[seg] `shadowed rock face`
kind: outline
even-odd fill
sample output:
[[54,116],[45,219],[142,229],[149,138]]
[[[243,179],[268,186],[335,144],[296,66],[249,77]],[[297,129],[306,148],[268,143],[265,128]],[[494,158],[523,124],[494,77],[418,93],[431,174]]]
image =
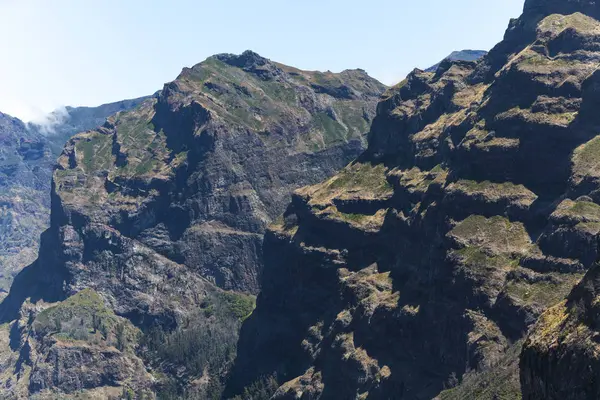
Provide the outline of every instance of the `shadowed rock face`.
[[[160,392],[179,398],[191,391],[201,399],[218,393],[219,381],[230,366],[241,321],[252,311],[254,298],[238,292],[257,293],[262,266],[262,240],[267,226],[284,211],[292,190],[304,185],[317,183],[334,174],[363,151],[376,104],[385,87],[360,70],[345,71],[340,74],[303,71],[268,60],[250,51],[240,55],[218,55],[184,71],[158,94],[133,110],[112,116],[101,128],[74,136],[66,145],[53,175],[51,227],[43,234],[39,259],[19,274],[0,310],[1,318],[15,330],[13,350],[21,355],[34,350],[47,362],[35,365],[32,357],[22,356],[26,361],[14,369],[30,376],[25,393],[73,393],[112,387],[130,389],[139,395]],[[43,326],[63,321],[54,331],[35,329],[48,306],[63,308],[84,290],[95,294],[113,331],[103,334],[93,313],[70,307]],[[67,362],[77,357],[90,361],[95,379]],[[120,329],[135,331],[124,350],[117,346]],[[69,381],[53,378],[53,365],[75,376]],[[26,389],[0,377],[14,394]],[[81,317],[83,329],[72,331],[71,325]],[[155,371],[153,383],[140,364]],[[116,372],[124,364],[126,372]],[[75,341],[64,343],[63,336]]]
[[[528,1],[521,19],[512,21],[504,40],[479,62],[443,61],[434,73],[416,70],[382,97],[370,132],[368,150],[348,167],[326,182],[296,191],[283,219],[270,227],[264,245],[265,266],[256,310],[243,326],[236,364],[228,389],[236,394],[267,377],[275,377],[279,385],[273,399],[432,399],[518,399],[521,395],[518,358],[527,331],[543,312],[564,299],[598,257],[597,236],[600,231],[600,205],[598,172],[600,119],[594,109],[597,102],[600,23],[595,2],[559,1]],[[549,370],[533,360],[523,394],[533,399],[563,397],[540,392],[539,375]]]
[[0,113],[0,298],[5,296],[15,275],[23,268],[36,260],[40,235],[49,226],[50,204],[50,191],[53,167],[66,141],[75,134],[102,125],[107,117],[119,111],[131,109],[147,98],[141,98],[108,104],[97,107],[69,107],[57,117],[56,124],[49,130],[37,125],[27,125],[15,118]]
[[573,291],[567,299],[545,312],[536,324],[525,342],[520,364],[521,370],[521,381],[523,389],[523,398],[533,400],[550,399],[581,400],[594,399],[600,397],[600,388],[597,382],[597,377],[600,370],[598,355],[599,346],[598,342],[600,325],[598,319],[598,300],[600,292],[600,267],[596,264]]

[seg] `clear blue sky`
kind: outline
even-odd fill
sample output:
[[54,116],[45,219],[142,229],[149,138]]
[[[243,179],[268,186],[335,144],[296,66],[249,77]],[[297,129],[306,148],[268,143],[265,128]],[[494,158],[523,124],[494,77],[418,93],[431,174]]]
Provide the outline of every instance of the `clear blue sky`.
[[251,49],[270,59],[305,69],[338,71],[360,67],[386,84],[398,82],[414,67],[426,67],[438,61],[452,51],[460,49],[489,49],[501,39],[511,17],[519,17],[524,0],[379,0],[375,1],[341,0],[0,0],[0,110],[28,120],[62,105],[94,105],[153,93],[178,75],[182,67],[192,65],[215,53],[237,53]]

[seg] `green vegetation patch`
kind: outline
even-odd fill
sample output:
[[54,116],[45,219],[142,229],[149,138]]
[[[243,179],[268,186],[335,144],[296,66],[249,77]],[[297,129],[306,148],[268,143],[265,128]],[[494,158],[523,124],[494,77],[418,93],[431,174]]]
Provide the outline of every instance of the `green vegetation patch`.
[[522,279],[518,280],[510,280],[507,285],[507,293],[521,303],[530,304],[538,304],[545,308],[553,306],[566,298],[573,288],[582,278],[584,274],[561,274],[554,277],[557,279],[547,279],[535,282],[528,282]]
[[[567,127],[578,117],[578,111],[549,113],[540,111],[534,112],[529,109],[524,109],[517,107],[515,107],[496,116],[496,121],[502,123],[508,120],[519,120],[524,121],[530,124],[544,125],[547,126]],[[554,63],[557,63],[561,60],[555,60]]]
[[86,172],[90,172],[102,170],[107,170],[113,165],[112,146],[112,136],[103,134],[96,132],[92,132],[86,137],[82,137],[77,143],[75,147],[77,152],[81,154],[80,158]]
[[579,184],[587,177],[600,178],[600,136],[597,136],[575,150],[572,160],[573,164],[574,183]]
[[169,151],[166,145],[166,136],[163,131],[156,132],[154,126],[151,121],[152,113],[148,110],[142,110],[146,111],[140,115],[137,111],[128,113],[120,114],[116,121],[118,142],[121,144],[121,151],[125,153],[127,157],[127,162],[123,167],[119,168],[118,173],[129,177],[135,176],[138,177],[157,173],[160,169],[166,165],[165,162],[169,155]]
[[575,227],[577,230],[582,231],[591,235],[597,235],[600,231],[600,222],[579,222]]
[[105,306],[104,301],[98,293],[91,289],[86,289],[45,310],[38,314],[33,324],[34,331],[39,335],[53,335],[58,339],[69,341],[82,341],[94,344],[101,344],[113,346],[122,351],[131,350],[137,345],[139,331],[132,326],[130,322],[117,316]]
[[458,223],[448,235],[458,244],[464,247],[477,247],[496,254],[505,253],[511,255],[523,254],[531,248],[532,244],[531,240],[523,224],[519,222],[511,222],[507,219],[499,216],[495,216],[489,219],[478,215],[473,215]]
[[568,199],[560,203],[556,209],[552,214],[552,219],[559,221],[565,220],[566,221],[592,223],[596,223],[600,222],[600,206],[590,201],[575,201]]
[[140,341],[140,345],[146,358],[167,374],[161,378],[164,387],[159,394],[160,399],[174,399],[187,398],[189,390],[178,382],[176,377],[185,377],[188,381],[208,375],[212,377],[207,393],[192,398],[218,398],[223,389],[220,376],[234,360],[239,333],[243,320],[251,314],[255,306],[255,297],[239,293],[218,291],[207,296],[200,305],[200,310],[181,324],[173,331],[165,329],[161,326],[154,326],[144,333]]
[[346,142],[347,129],[337,121],[326,113],[322,112],[314,114],[313,121],[314,128],[321,133],[324,146],[325,147],[331,144]]
[[254,74],[229,65],[212,56],[202,63],[187,71],[180,77],[184,83],[191,86],[190,90],[195,92],[200,91],[206,97],[210,98],[210,102],[205,102],[208,107],[217,107],[216,114],[236,124],[244,126],[257,131],[265,129],[267,120],[282,120],[289,111],[288,109],[297,107],[297,95],[294,87],[283,83],[261,79]]
[[538,25],[538,32],[548,34],[555,36],[559,34],[566,29],[571,28],[576,30],[581,33],[600,33],[600,23],[594,19],[581,13],[578,12],[570,15],[553,14],[543,19]]
[[369,121],[365,117],[364,108],[365,106],[363,101],[345,101],[334,104],[334,108],[338,116],[348,128],[347,139],[355,138],[369,131],[370,125]]
[[[386,176],[387,168],[382,164],[375,165],[368,163],[360,163],[356,162],[349,165],[335,176],[326,182],[313,186],[303,188],[298,190],[298,193],[310,197],[309,205],[313,206],[317,205],[322,206],[326,204],[331,205],[333,198],[348,199],[353,199],[366,201],[390,197],[393,193],[393,188],[388,181]],[[324,210],[327,207],[319,207]]]
[[368,163],[353,163],[347,167],[326,183],[327,188],[332,189],[362,190],[371,192],[375,195],[393,194],[393,189],[386,177],[386,167],[382,164],[373,165]]
[[509,256],[502,254],[499,255],[491,254],[483,249],[476,247],[467,247],[462,249],[453,251],[454,254],[458,255],[465,266],[468,266],[471,271],[476,272],[482,272],[488,270],[494,270],[515,269],[518,265],[518,260],[509,257]]
[[255,309],[256,305],[256,300],[255,296],[245,294],[241,293],[231,292],[225,292],[220,294],[220,299],[223,301],[226,308],[231,314],[234,317],[242,321],[249,317]]
[[369,215],[359,214],[355,214],[339,213],[340,217],[345,220],[349,222],[353,222],[359,224],[361,224],[369,220],[372,217]]
[[434,185],[441,187],[444,185],[448,176],[448,171],[443,165],[438,165],[429,171],[419,169],[418,167],[414,167],[408,170],[404,170],[394,169],[388,173],[389,177],[394,181],[394,186],[398,186],[409,193],[414,194],[424,194]]
[[494,183],[487,181],[480,182],[464,180],[460,180],[448,186],[448,191],[458,191],[470,195],[480,195],[492,201],[497,201],[502,199],[515,200],[523,201],[526,205],[530,205],[538,198],[535,194],[522,185],[516,185],[510,182],[498,183]]

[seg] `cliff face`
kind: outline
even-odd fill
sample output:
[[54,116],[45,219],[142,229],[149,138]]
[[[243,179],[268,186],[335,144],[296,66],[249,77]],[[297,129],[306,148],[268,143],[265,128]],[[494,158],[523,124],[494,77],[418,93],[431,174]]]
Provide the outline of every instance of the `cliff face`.
[[532,330],[525,343],[521,359],[521,381],[523,389],[523,398],[529,400],[553,399],[576,400],[596,399],[600,397],[600,390],[597,379],[600,370],[599,347],[598,340],[600,336],[598,318],[600,267],[596,264],[566,300],[555,306],[543,314]]
[[188,266],[220,287],[255,293],[258,289],[257,277],[260,269],[262,235],[267,225],[283,211],[292,189],[310,182],[318,182],[341,168],[361,152],[378,97],[384,87],[361,71],[347,71],[340,74],[305,72],[271,62],[251,52],[239,56],[223,55],[214,57],[190,69],[185,69],[177,80],[166,85],[161,95],[131,113],[119,114],[99,130],[80,135],[69,142],[59,162],[60,167],[54,178],[57,210],[55,226],[108,226],[178,263]]
[[17,119],[0,113],[0,298],[5,296],[15,275],[23,268],[35,261],[38,252],[40,235],[49,226],[50,210],[50,191],[53,167],[67,140],[76,133],[102,125],[107,117],[118,111],[131,109],[142,102],[146,98],[142,98],[103,105],[98,107],[68,107],[65,113],[61,113],[51,131],[40,126],[28,125]]
[[[267,225],[284,211],[290,192],[299,186],[316,183],[335,173],[362,152],[378,98],[385,88],[361,70],[333,73],[307,72],[272,62],[249,51],[239,56],[221,54],[185,70],[158,95],[131,111],[117,114],[98,129],[74,136],[66,145],[53,176],[51,226],[43,235],[39,259],[19,274],[0,310],[3,322],[9,322],[12,350],[24,361],[10,367],[17,371],[1,381],[14,394],[75,396],[80,389],[88,393],[131,390],[138,396],[198,396],[202,398],[218,395],[221,376],[227,371],[233,356],[240,322],[252,311],[254,298],[239,292],[257,293],[262,265],[262,238]],[[94,307],[73,307],[82,291],[95,299]],[[86,370],[69,360],[94,360]],[[57,308],[70,311],[46,315]]]
[[296,191],[283,219],[270,227],[264,242],[265,267],[256,310],[243,326],[236,364],[229,386],[232,395],[272,376],[279,382],[274,399],[432,399],[474,399],[521,398],[518,358],[526,332],[544,310],[562,301],[597,258],[600,208],[598,169],[598,78],[600,14],[594,1],[527,1],[522,17],[511,22],[504,40],[479,62],[444,61],[434,73],[417,70],[383,96],[371,128],[367,151],[339,174],[325,182]]

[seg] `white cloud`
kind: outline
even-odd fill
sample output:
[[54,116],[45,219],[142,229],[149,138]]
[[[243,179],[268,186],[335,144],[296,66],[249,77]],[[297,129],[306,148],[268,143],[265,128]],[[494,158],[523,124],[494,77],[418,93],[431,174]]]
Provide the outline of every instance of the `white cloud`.
[[58,125],[67,121],[70,117],[65,106],[49,106],[42,108],[25,102],[18,99],[8,99],[0,97],[0,111],[11,116],[18,118],[24,122],[29,126],[35,126],[42,134],[51,134],[55,133],[55,129]]
[[49,113],[38,115],[28,121],[28,125],[34,125],[38,128],[40,132],[47,135],[54,134],[57,126],[66,122],[70,117],[70,116],[65,106],[62,106]]

